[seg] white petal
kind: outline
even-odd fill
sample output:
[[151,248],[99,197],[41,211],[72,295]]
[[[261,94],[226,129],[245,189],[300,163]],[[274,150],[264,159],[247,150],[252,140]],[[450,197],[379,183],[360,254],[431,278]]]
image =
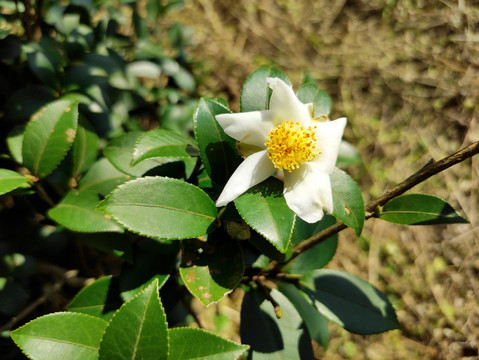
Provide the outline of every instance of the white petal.
[[239,196],[252,187],[266,179],[276,171],[272,163],[268,158],[266,150],[263,150],[252,155],[246,158],[235,171],[228,181],[216,202],[217,207],[224,206]]
[[266,138],[275,126],[271,120],[270,115],[270,111],[267,110],[263,111],[257,111],[240,113],[215,115],[215,117],[227,135],[241,142],[258,146],[264,149]]
[[278,125],[286,121],[298,122],[303,125],[309,125],[311,121],[310,111],[308,106],[299,101],[292,89],[292,88],[279,78],[267,78],[270,87],[273,91],[270,101],[270,109],[273,122]]
[[306,164],[297,169],[292,172],[285,172],[285,176],[284,195],[288,206],[303,220],[310,223],[314,223],[320,220],[323,216],[323,210],[329,213],[333,212],[333,203],[330,179],[328,174]]
[[316,149],[322,153],[318,155],[310,162],[311,165],[319,168],[326,173],[329,174],[333,171],[336,163],[339,147],[345,126],[347,121],[346,118],[341,118],[336,120],[323,122],[316,124],[316,133],[317,145]]

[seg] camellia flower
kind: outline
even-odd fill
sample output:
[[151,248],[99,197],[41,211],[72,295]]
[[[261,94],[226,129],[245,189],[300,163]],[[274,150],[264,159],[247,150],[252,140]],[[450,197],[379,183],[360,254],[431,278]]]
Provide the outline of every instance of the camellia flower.
[[246,158],[239,166],[228,181],[216,202],[217,207],[225,205],[278,171],[279,178],[284,178],[284,195],[287,205],[302,219],[311,223],[319,221],[323,216],[323,211],[333,213],[333,202],[330,175],[335,166],[339,146],[346,122],[346,117],[331,121],[319,121],[314,118],[314,104],[303,104],[296,96],[291,87],[278,78],[268,78],[267,81],[272,91],[269,110],[216,115],[216,119],[223,128],[226,134],[239,141],[239,149]]

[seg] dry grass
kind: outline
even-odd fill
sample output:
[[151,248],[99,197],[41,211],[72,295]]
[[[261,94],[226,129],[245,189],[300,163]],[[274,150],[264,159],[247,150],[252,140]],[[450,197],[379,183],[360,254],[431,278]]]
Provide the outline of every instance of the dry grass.
[[[306,69],[333,98],[332,118],[346,115],[349,120],[345,138],[357,146],[364,160],[364,167],[351,169],[351,174],[359,183],[367,201],[421,167],[431,158],[437,159],[479,139],[479,1],[373,0],[302,1],[292,0],[198,0],[189,2],[185,9],[175,15],[177,20],[190,26],[195,34],[194,57],[201,62],[199,77],[203,80],[201,91],[203,95],[222,95],[230,100],[231,108],[237,111],[241,84],[249,73],[262,64],[273,64],[288,74],[297,87],[300,82]],[[341,235],[338,253],[330,267],[344,269],[367,279],[387,293],[396,307],[403,330],[380,335],[364,337],[349,334],[334,326],[330,349],[323,355],[324,359],[477,359],[479,343],[479,220],[478,213],[479,163],[477,158],[452,168],[419,186],[414,190],[443,197],[470,220],[470,224],[435,227],[400,227],[374,220],[368,222],[361,238],[357,239],[348,230]]]

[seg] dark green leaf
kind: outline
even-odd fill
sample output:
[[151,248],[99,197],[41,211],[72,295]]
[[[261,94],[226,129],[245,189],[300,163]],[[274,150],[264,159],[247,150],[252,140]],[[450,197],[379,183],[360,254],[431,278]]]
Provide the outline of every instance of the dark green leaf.
[[79,183],[79,190],[87,190],[94,191],[105,197],[110,192],[119,185],[133,178],[131,176],[119,171],[118,169],[111,164],[109,160],[105,158],[99,159],[81,179]]
[[72,148],[73,168],[72,175],[76,176],[90,169],[95,162],[98,155],[99,139],[90,123],[82,117],[80,117],[76,137]]
[[168,332],[165,312],[159,298],[158,289],[158,282],[155,280],[150,286],[122,306],[115,314],[108,325],[103,336],[99,350],[100,358],[104,360],[113,359],[111,360],[152,359],[167,359],[168,355]]
[[335,168],[333,172],[330,176],[333,198],[333,215],[355,231],[356,235],[360,236],[364,223],[365,217],[364,202],[360,190],[355,182],[348,174],[341,170]]
[[23,310],[27,304],[29,300],[29,295],[27,291],[23,285],[19,282],[2,277],[0,277],[0,314],[11,316],[15,316]]
[[25,120],[29,118],[42,107],[55,99],[54,92],[52,89],[45,86],[37,85],[32,85],[21,89],[12,94],[9,98],[5,106],[5,118],[11,120]]
[[172,131],[161,129],[157,129],[148,132],[141,136],[136,144],[133,154],[132,165],[135,165],[144,160],[152,158],[159,158],[163,157],[170,158],[189,158],[194,151],[198,151],[191,143],[182,136]]
[[128,301],[134,296],[148,286],[152,281],[157,280],[159,289],[163,286],[168,279],[177,262],[177,257],[180,247],[178,242],[159,242],[151,239],[143,238],[136,245],[134,256],[132,263],[124,263],[122,267],[122,271],[119,277],[121,296],[124,301]]
[[240,162],[238,151],[236,145],[236,141],[225,134],[222,128],[215,119],[215,115],[231,112],[231,111],[219,103],[206,99],[201,99],[196,110],[194,117],[195,134],[199,149],[202,161],[212,181],[218,186],[224,186]]
[[272,92],[266,80],[268,77],[276,77],[281,79],[290,85],[291,84],[287,76],[281,71],[269,66],[263,66],[251,74],[246,80],[242,88],[241,94],[240,105],[241,112],[257,111],[266,110],[269,108],[269,100]]
[[22,152],[24,165],[35,175],[39,177],[44,177],[51,173],[65,156],[67,152],[72,145],[76,134],[78,114],[78,104],[68,100],[59,100],[50,103],[33,115],[24,133],[23,146]]
[[314,358],[312,350],[311,339],[309,335],[302,325],[303,320],[291,303],[284,295],[275,289],[271,290],[271,296],[278,304],[283,315],[279,320],[270,301],[265,299],[264,295],[258,291],[247,291],[244,297],[241,312],[241,326],[240,330],[242,343],[250,345],[250,355],[253,360],[281,359],[294,360],[313,360]]
[[297,92],[297,96],[300,101],[305,104],[312,103],[314,104],[314,118],[318,118],[324,116],[328,116],[330,112],[332,103],[330,98],[328,94],[324,91],[319,89],[318,86],[313,83],[306,83],[299,88]]
[[286,283],[280,283],[278,287],[279,291],[284,294],[293,305],[303,320],[311,338],[320,344],[326,349],[328,345],[329,335],[328,320],[322,315],[318,311],[307,295],[292,284]]
[[214,334],[201,329],[191,328],[174,328],[169,330],[170,353],[168,358],[172,360],[232,360],[236,359],[248,349],[247,345],[238,344],[220,337]]
[[216,206],[208,196],[200,189],[192,185],[179,180],[159,177],[147,177],[131,181],[118,187],[104,200],[99,204],[98,209],[112,216],[120,223],[133,232],[146,236],[158,239],[181,239],[201,236],[213,230],[217,212]]
[[468,221],[461,217],[450,204],[440,198],[434,196],[422,194],[406,194],[395,198],[386,203],[378,216],[383,220],[394,223],[408,225],[432,225],[441,224],[468,223]]
[[131,261],[132,257],[132,243],[131,238],[132,234],[128,233],[122,233],[103,232],[99,233],[78,233],[75,237],[77,240],[93,248],[108,254],[113,254],[126,260],[127,261]]
[[280,252],[284,253],[288,246],[292,233],[295,220],[295,214],[287,205],[283,195],[283,186],[282,182],[274,178],[270,178],[255,186],[239,197],[234,201],[237,209],[241,216],[249,225],[273,244]]
[[[319,269],[325,266],[332,258],[336,252],[338,241],[338,236],[334,235],[304,252],[298,256],[285,267],[286,272],[296,274],[303,274],[312,270]],[[335,223],[335,217],[326,214],[321,221],[313,224],[305,222],[299,217],[296,219],[295,228],[293,232],[292,241],[293,245],[296,245],[300,242],[316,234]]]
[[27,178],[17,172],[5,169],[0,169],[0,195],[7,193],[29,182]]
[[82,289],[75,297],[67,307],[67,311],[81,313],[97,317],[106,321],[109,321],[115,312],[123,303],[119,295],[118,279],[116,277],[109,276],[99,279]]
[[134,132],[121,135],[113,139],[103,151],[106,158],[118,169],[126,174],[137,177],[142,175],[153,168],[163,164],[166,162],[156,159],[148,159],[132,167],[131,164],[135,147],[138,140],[144,133],[142,132]]
[[208,235],[208,241],[204,242],[199,240],[187,240],[183,241],[182,260],[180,269],[180,273],[185,284],[192,294],[196,296],[205,306],[218,301],[227,293],[231,292],[238,284],[243,276],[244,268],[244,264],[243,255],[240,247],[236,241],[228,239],[229,238],[220,230]]
[[364,335],[380,333],[399,328],[399,326],[394,309],[389,301],[384,294],[367,282],[351,274],[341,271],[324,269],[317,270],[308,274],[309,279],[303,278],[305,284],[311,288],[304,290],[314,303],[318,310],[329,319],[350,332],[356,333]]
[[100,341],[107,325],[107,322],[99,318],[83,314],[77,313],[60,312],[40,317],[30,322],[11,333],[12,339],[22,350],[29,358],[37,360],[56,360],[71,359],[94,360],[98,359],[98,350],[100,345]]
[[96,193],[89,191],[83,191],[71,190],[58,205],[48,211],[48,216],[60,224],[71,230],[81,232],[124,232],[123,228],[109,216],[95,210],[100,200]]

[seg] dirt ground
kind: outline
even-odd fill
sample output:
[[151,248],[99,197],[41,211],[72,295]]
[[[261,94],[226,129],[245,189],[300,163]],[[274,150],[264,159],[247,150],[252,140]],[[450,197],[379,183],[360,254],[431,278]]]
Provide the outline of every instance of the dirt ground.
[[[333,99],[332,119],[347,115],[348,123],[345,139],[355,145],[365,164],[348,170],[358,182],[367,202],[420,168],[432,158],[436,160],[479,139],[479,1],[454,0],[336,0],[299,1],[295,0],[197,0],[187,2],[186,8],[174,14],[176,20],[193,28],[195,42],[190,52],[198,62],[201,96],[226,96],[233,111],[239,111],[239,97],[241,86],[247,75],[261,65],[272,64],[287,73],[297,89],[306,70]],[[365,336],[352,335],[331,324],[332,336],[329,349],[320,358],[329,359],[477,359],[479,343],[479,157],[450,168],[412,190],[439,196],[449,201],[471,224],[430,227],[411,227],[397,226],[377,220],[368,221],[361,237],[357,238],[348,230],[341,233],[339,251],[329,267],[346,270],[367,279],[387,294],[395,306],[402,329],[381,335]],[[234,318],[239,310],[226,307],[229,316]]]

